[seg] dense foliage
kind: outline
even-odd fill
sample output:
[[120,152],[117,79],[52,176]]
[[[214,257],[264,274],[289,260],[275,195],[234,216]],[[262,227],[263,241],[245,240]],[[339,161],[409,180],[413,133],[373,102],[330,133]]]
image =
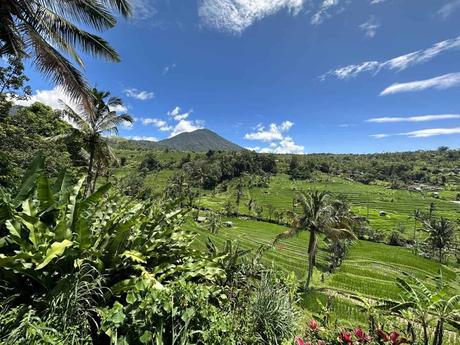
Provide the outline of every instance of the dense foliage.
[[56,176],[61,170],[81,164],[82,160],[77,140],[73,141],[65,141],[57,142],[49,140],[50,137],[67,134],[70,130],[71,126],[61,120],[60,116],[49,107],[39,103],[36,103],[29,107],[20,107],[14,108],[14,112],[11,112],[0,117],[0,185],[8,187],[13,187],[19,184],[19,180],[25,170],[35,156],[40,152],[47,158],[46,174]]

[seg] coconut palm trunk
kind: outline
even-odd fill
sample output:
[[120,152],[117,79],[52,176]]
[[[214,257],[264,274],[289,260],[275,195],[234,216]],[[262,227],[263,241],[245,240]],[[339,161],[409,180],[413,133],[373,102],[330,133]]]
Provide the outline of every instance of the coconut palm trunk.
[[89,196],[92,192],[93,171],[94,166],[95,148],[94,140],[92,139],[91,138],[89,145],[89,159],[87,173],[87,175],[86,196]]
[[315,267],[315,262],[317,247],[317,232],[316,228],[313,227],[310,231],[310,236],[308,248],[308,256],[309,254],[308,263],[308,271],[306,283],[305,288],[309,289],[310,284],[313,273],[314,265]]

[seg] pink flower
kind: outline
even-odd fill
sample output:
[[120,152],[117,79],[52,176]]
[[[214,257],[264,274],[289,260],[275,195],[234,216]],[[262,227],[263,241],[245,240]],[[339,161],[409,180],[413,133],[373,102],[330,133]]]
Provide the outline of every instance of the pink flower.
[[303,339],[300,337],[299,336],[295,337],[295,339],[296,345],[307,345]]
[[326,345],[326,343],[322,340],[318,340],[317,343],[317,345]]
[[371,340],[370,336],[366,335],[366,333],[360,328],[358,327],[354,329],[354,333],[356,337],[358,340],[358,342],[363,343],[369,342]]
[[312,331],[316,331],[318,328],[318,324],[316,320],[312,319],[311,321],[310,319],[309,326]]
[[377,330],[376,332],[380,340],[383,340],[381,341],[386,342],[390,340],[389,335],[385,332],[382,330]]
[[351,345],[353,344],[352,339],[352,334],[346,331],[342,331],[339,336],[339,342],[342,344]]
[[405,343],[407,343],[407,339],[400,337],[399,333],[395,332],[391,332],[389,336],[389,339],[393,345],[399,345]]

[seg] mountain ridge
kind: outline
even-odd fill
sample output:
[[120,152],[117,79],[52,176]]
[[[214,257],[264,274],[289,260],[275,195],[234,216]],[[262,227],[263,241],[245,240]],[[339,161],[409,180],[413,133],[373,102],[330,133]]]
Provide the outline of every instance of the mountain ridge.
[[206,152],[210,150],[217,151],[240,151],[245,149],[242,147],[224,138],[211,130],[205,129],[199,129],[194,131],[181,133],[173,137],[154,142],[155,141],[127,139],[129,138],[107,138],[109,144],[116,147],[120,147],[120,145],[126,148],[155,149],[155,150],[167,148],[180,151]]
[[181,133],[173,137],[159,141],[158,144],[173,149],[180,151],[185,151],[206,152],[210,150],[217,151],[239,151],[244,149],[240,146],[233,143],[214,132],[208,129],[198,129],[194,131]]

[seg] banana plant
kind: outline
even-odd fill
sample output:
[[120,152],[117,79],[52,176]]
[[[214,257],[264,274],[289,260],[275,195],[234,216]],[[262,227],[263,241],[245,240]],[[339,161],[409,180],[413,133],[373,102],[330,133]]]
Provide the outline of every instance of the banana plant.
[[429,332],[430,324],[434,321],[436,325],[432,345],[441,345],[443,342],[443,337],[446,323],[457,330],[460,330],[460,295],[455,295],[449,296],[449,289],[443,280],[441,272],[436,279],[436,288],[433,289],[414,276],[404,272],[405,278],[397,278],[397,284],[402,292],[401,297],[401,301],[397,303],[387,301],[387,306],[390,311],[404,317],[412,316],[412,321],[421,325],[423,332],[423,344],[428,345],[430,338]]

